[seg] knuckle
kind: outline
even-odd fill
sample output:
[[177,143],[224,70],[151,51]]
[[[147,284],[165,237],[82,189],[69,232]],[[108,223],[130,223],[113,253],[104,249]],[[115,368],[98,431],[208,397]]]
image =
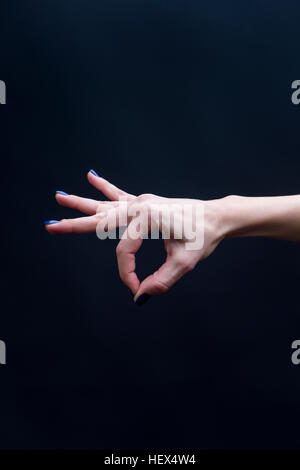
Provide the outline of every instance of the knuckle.
[[144,193],[146,194],[142,194],[137,197],[138,201],[140,202],[144,202],[150,200],[153,195],[149,193]]
[[104,205],[102,203],[98,203],[96,207],[96,214],[98,214],[104,210]]
[[150,198],[148,197],[149,195],[144,194],[142,195],[137,197],[137,203],[133,204],[133,211],[135,212],[135,216],[137,214],[148,215],[151,213],[152,207],[152,202]]
[[154,279],[153,282],[153,287],[158,296],[159,295],[166,293],[169,289],[169,286],[165,283],[157,279]]
[[100,211],[95,213],[97,214],[94,215],[95,220],[98,222],[101,222],[99,221],[104,220],[104,218],[105,212],[104,214],[103,210]]
[[141,213],[145,215],[149,215],[151,213],[152,207],[152,206],[149,200],[146,200],[142,202],[140,208],[141,206]]

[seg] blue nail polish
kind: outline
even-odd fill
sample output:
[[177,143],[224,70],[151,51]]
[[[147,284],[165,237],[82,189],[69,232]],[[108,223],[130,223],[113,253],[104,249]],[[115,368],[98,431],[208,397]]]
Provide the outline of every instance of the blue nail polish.
[[63,191],[56,191],[56,194],[59,194],[65,196],[69,196],[69,194]]
[[146,302],[148,301],[151,296],[149,294],[145,293],[143,294],[137,298],[136,303],[135,301],[136,305],[141,306]]
[[55,224],[61,222],[57,220],[47,220],[49,221],[44,221],[44,224],[47,225]]
[[91,172],[94,176],[99,177],[101,177],[92,169],[88,171]]

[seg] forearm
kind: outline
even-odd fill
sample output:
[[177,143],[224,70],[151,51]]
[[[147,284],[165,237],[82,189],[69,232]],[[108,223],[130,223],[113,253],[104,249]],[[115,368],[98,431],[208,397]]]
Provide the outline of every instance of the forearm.
[[221,208],[221,224],[224,238],[254,236],[269,237],[294,241],[300,241],[300,194],[293,196],[265,197],[251,197],[229,196],[220,200]]

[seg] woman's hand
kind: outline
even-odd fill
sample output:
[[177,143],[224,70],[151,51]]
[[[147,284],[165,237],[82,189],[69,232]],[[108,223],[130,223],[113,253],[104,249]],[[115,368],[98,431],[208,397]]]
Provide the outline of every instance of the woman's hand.
[[[45,222],[47,230],[54,234],[97,232],[100,239],[102,233],[120,226],[127,227],[117,247],[117,254],[120,277],[133,293],[136,304],[141,305],[152,295],[158,295],[164,293],[185,274],[193,269],[198,262],[208,257],[222,240],[229,237],[262,236],[300,242],[300,196],[254,197],[228,196],[220,199],[205,201],[190,199],[170,199],[148,194],[137,196],[122,191],[90,170],[88,177],[89,182],[104,194],[110,201],[99,201],[83,198],[58,191],[56,197],[58,203],[89,215],[86,217],[56,221],[52,220]],[[139,249],[145,236],[154,231],[159,230],[163,235],[167,257],[164,263],[157,271],[140,282],[135,272],[135,254]]]
[[[47,230],[53,234],[104,232],[123,225],[127,227],[116,249],[120,277],[132,292],[137,305],[142,305],[151,295],[159,295],[166,292],[185,274],[193,269],[198,262],[208,257],[225,236],[225,232],[222,222],[223,209],[220,200],[204,201],[189,199],[170,199],[148,194],[137,196],[122,191],[91,170],[88,174],[88,179],[90,183],[104,194],[110,201],[98,201],[67,194],[60,191],[56,192],[56,199],[59,204],[78,210],[89,215],[85,217],[45,222]],[[141,246],[144,237],[158,230],[163,234],[166,253],[166,260],[159,269],[141,282],[135,272],[135,254]]]

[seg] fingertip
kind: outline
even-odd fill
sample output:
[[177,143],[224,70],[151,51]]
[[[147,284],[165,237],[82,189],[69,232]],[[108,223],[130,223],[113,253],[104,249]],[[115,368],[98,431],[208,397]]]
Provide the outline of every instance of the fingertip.
[[53,220],[47,220],[43,222],[44,224],[45,229],[49,232],[47,233],[55,233],[50,229],[55,225],[57,224],[61,221]]
[[45,221],[44,222],[44,223],[47,227],[47,225],[51,225],[56,224],[60,222],[59,220],[47,220]]
[[90,169],[88,173],[89,174],[90,174],[98,178],[100,178],[100,176],[95,170],[91,169]]
[[67,194],[61,194],[64,192],[60,191],[56,191],[55,196],[56,202],[60,205],[66,205],[67,198],[68,198],[71,196],[66,193]]
[[140,307],[146,303],[151,297],[152,296],[146,293],[144,293],[138,296],[134,296],[136,297],[135,304]]
[[70,197],[70,195],[66,193],[65,193],[62,191],[56,191],[55,196],[56,201],[61,205],[62,203],[64,206],[63,201],[67,200],[66,199],[66,197]]

